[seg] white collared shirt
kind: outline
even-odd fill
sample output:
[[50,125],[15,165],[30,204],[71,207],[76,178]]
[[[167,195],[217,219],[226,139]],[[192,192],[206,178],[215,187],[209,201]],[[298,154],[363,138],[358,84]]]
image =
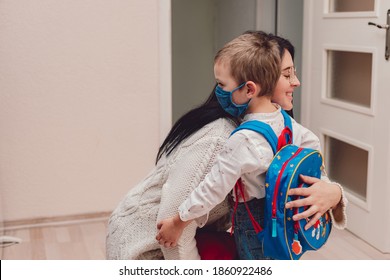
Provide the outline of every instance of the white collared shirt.
[[[195,218],[199,226],[203,226],[207,219],[207,213],[216,205],[225,199],[225,198],[234,187],[237,180],[241,177],[244,188],[245,199],[248,201],[254,198],[262,198],[266,195],[264,185],[266,172],[274,156],[271,147],[263,136],[256,132],[244,129],[237,132],[228,139],[221,153],[219,154],[216,162],[203,181],[194,189],[190,195],[179,207],[179,215],[184,222]],[[292,119],[293,133],[293,144],[300,146],[320,150],[320,143],[318,137],[313,133]],[[279,106],[275,104],[277,111],[270,113],[258,113],[248,114],[244,117],[244,121],[254,120],[258,120],[269,124],[277,136],[279,136],[284,127],[284,119]],[[242,196],[238,201],[242,202]]]

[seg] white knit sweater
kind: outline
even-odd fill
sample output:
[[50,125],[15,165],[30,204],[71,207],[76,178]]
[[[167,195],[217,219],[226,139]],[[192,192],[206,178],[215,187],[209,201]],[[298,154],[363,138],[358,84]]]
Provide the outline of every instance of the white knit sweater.
[[[219,119],[207,125],[188,138],[180,145],[175,150],[168,158],[163,157],[147,177],[137,185],[131,189],[111,215],[109,222],[106,243],[106,253],[108,259],[200,259],[196,246],[195,235],[197,227],[195,221],[187,226],[176,247],[167,249],[159,245],[155,239],[157,231],[156,227],[157,221],[173,216],[177,213],[178,207],[199,184],[210,170],[215,161],[216,157],[222,149],[227,139],[235,126],[228,119]],[[206,225],[214,224],[217,230],[226,230],[230,227],[229,212],[230,207],[226,199],[211,211]]]

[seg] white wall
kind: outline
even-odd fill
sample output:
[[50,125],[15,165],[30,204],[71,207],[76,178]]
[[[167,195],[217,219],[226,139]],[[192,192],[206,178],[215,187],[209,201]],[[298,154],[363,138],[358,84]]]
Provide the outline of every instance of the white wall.
[[213,72],[214,46],[214,0],[172,0],[172,90],[173,94],[172,98],[173,118],[174,122],[191,109],[205,101],[209,95],[215,83]]
[[214,0],[215,4],[215,22],[216,20],[215,29],[215,53],[221,48],[228,42],[240,35],[244,32],[250,30],[255,30],[256,26],[256,11],[257,13],[256,4],[256,0]]
[[0,186],[3,199],[3,217],[6,221],[107,211],[111,211],[130,187],[140,180],[152,168],[159,143],[159,41],[158,10],[159,0],[67,0],[3,0],[0,9]]
[[214,57],[217,51],[225,44],[245,31],[255,29],[256,23],[256,0],[172,0],[172,79],[173,121],[175,121],[186,112],[205,101],[210,94],[215,85],[215,81],[213,71]]
[[[289,40],[294,45],[295,49],[295,53],[294,64],[297,69],[298,78],[301,79],[302,67],[302,61],[303,19],[303,0],[278,0],[277,11],[277,22],[276,24],[277,34]],[[299,123],[301,119],[301,100],[302,95],[301,93],[302,87],[299,87],[294,90],[294,117]]]

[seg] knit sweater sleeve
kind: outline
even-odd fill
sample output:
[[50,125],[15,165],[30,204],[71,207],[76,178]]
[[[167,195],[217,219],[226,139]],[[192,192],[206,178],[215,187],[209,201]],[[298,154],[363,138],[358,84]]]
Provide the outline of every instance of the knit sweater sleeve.
[[[231,130],[221,128],[224,124],[220,122],[216,122],[208,127],[200,130],[178,147],[178,150],[170,161],[172,165],[166,182],[163,186],[159,212],[157,217],[157,221],[173,216],[178,213],[178,207],[189,195],[194,188],[202,181],[211,168],[218,154],[222,149],[225,142]],[[178,242],[177,246],[173,248],[166,248],[161,246],[165,259],[200,259],[196,245],[195,237],[197,226],[195,222],[191,222],[185,229]]]
[[323,169],[321,177],[321,181],[322,180],[329,183],[337,185],[340,189],[341,193],[341,199],[337,206],[331,209],[330,208],[330,213],[333,224],[337,229],[345,229],[347,225],[347,219],[346,208],[348,204],[348,201],[345,195],[344,189],[343,188],[339,183],[330,181],[330,180],[327,175],[325,169]]

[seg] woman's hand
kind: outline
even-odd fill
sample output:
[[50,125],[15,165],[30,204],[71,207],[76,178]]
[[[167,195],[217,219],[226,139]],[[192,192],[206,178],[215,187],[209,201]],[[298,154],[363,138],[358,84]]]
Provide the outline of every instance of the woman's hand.
[[306,224],[305,229],[306,230],[313,226],[316,222],[325,212],[334,207],[340,202],[341,198],[341,191],[338,185],[326,182],[317,178],[313,177],[306,176],[300,175],[302,181],[311,186],[306,188],[298,188],[290,189],[288,193],[291,197],[293,195],[304,197],[299,199],[291,201],[286,204],[286,208],[290,208],[306,206],[308,207],[304,212],[294,215],[293,218],[294,221],[300,220],[306,218],[310,218],[310,221]]

